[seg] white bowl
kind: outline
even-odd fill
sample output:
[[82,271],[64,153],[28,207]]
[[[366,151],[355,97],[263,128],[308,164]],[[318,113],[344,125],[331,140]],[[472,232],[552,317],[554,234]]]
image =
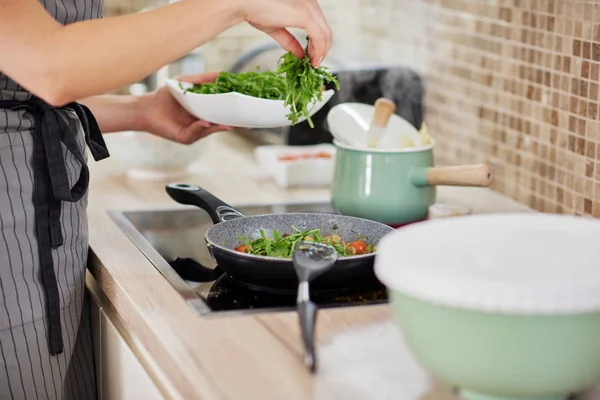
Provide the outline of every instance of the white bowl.
[[202,139],[190,145],[184,145],[143,132],[127,131],[104,136],[111,156],[127,165],[128,169],[127,173],[133,177],[141,179],[159,179],[170,178],[184,174],[189,166],[201,156],[204,145]]
[[[284,101],[263,99],[234,92],[219,94],[201,94],[189,92],[184,94],[186,88],[191,87],[190,83],[169,79],[166,84],[174,98],[190,113],[196,117],[217,124],[243,128],[273,128],[293,125],[286,116],[289,112],[289,108],[284,106]],[[317,112],[330,100],[334,93],[332,88],[323,92],[321,101],[317,101],[308,105],[309,113],[311,117]],[[301,117],[297,123],[303,122],[307,118]]]
[[[375,108],[371,105],[362,103],[352,102],[337,104],[329,112],[327,118],[327,123],[330,131],[333,136],[340,141],[348,145],[356,147],[367,147],[368,143],[367,133],[370,127]],[[389,149],[400,148],[407,148],[406,141],[403,141],[403,137],[408,138],[412,141],[415,147],[421,147],[421,139],[418,131],[413,125],[403,118],[393,113],[386,128],[377,145],[377,148],[385,148]]]

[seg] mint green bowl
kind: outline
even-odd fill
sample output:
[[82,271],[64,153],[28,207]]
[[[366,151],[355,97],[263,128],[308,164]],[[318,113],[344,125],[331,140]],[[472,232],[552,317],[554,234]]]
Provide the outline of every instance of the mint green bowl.
[[536,213],[498,213],[434,219],[402,228],[381,239],[375,261],[375,275],[387,287],[394,317],[410,349],[426,370],[459,391],[463,400],[564,400],[570,395],[592,389],[600,380],[600,221],[582,217]]
[[563,400],[570,394],[592,387],[600,378],[600,313],[558,316],[534,316],[493,314],[455,309],[429,303],[389,290],[395,318],[403,332],[405,339],[416,356],[429,371],[449,384],[460,388],[462,397],[466,400]]

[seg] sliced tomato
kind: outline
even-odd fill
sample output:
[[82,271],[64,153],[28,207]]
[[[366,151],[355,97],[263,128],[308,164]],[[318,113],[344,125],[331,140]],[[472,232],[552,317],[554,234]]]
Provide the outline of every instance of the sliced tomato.
[[247,245],[243,244],[245,245],[241,245],[235,248],[235,250],[241,252],[246,253],[250,253],[252,252],[251,248]]
[[356,254],[365,254],[366,252],[366,246],[365,242],[358,240],[359,241],[355,241],[351,242],[346,246],[351,253]]

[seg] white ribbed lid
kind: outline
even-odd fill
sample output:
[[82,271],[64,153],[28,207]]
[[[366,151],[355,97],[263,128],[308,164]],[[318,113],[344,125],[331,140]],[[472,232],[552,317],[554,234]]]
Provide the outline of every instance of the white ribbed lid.
[[374,268],[378,277],[386,286],[416,298],[453,307],[494,312],[526,314],[572,313],[600,310],[600,220],[573,216],[538,213],[490,214],[430,220],[401,228],[380,240]]

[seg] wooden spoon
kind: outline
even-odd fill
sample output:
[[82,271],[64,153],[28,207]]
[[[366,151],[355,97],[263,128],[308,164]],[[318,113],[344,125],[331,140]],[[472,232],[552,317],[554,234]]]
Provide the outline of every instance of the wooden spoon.
[[396,109],[396,105],[393,101],[386,98],[380,98],[376,100],[375,105],[374,104],[375,109],[369,131],[367,132],[368,142],[368,147],[375,148],[378,142],[385,131],[390,118]]

